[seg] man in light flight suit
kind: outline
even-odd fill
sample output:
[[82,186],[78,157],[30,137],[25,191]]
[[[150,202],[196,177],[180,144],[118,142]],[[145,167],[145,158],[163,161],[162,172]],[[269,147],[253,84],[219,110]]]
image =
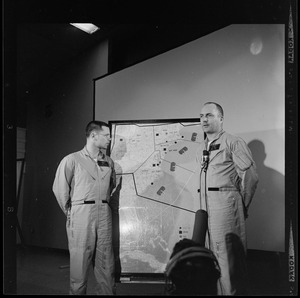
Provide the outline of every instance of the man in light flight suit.
[[112,217],[109,202],[116,179],[114,168],[114,163],[111,158],[101,152],[101,149],[106,149],[110,142],[110,130],[106,123],[99,121],[91,121],[86,128],[86,146],[80,151],[70,154],[63,158],[58,167],[53,186],[53,191],[60,207],[67,217],[66,225],[70,257],[70,294],[86,294],[87,290],[87,283],[89,268],[92,263],[97,284],[97,294],[102,294],[110,295],[114,294],[115,281],[114,278],[114,259],[112,241]]
[[213,251],[218,260],[221,270],[221,275],[218,292],[219,295],[243,295],[247,293],[246,254],[246,234],[245,221],[248,215],[248,209],[255,192],[258,181],[258,177],[256,171],[256,166],[250,150],[245,142],[240,138],[226,133],[223,129],[223,123],[224,115],[222,107],[218,104],[213,102],[206,102],[203,107],[200,114],[200,120],[202,128],[206,136],[205,140],[201,143],[197,155],[197,159],[201,165],[200,176],[200,209],[206,210],[208,214],[208,229],[206,237],[206,246]]

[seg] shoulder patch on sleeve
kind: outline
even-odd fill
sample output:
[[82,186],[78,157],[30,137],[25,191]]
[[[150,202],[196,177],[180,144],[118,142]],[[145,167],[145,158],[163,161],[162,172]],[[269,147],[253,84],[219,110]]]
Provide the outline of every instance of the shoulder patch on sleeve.
[[235,163],[239,168],[240,170],[244,171],[248,169],[253,163],[252,159],[247,153],[240,149],[237,149],[237,150],[233,152],[233,159]]

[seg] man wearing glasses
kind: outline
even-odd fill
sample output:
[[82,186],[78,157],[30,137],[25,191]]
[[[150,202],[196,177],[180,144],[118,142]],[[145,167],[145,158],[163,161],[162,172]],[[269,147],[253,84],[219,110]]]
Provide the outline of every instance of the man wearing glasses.
[[115,290],[114,269],[114,259],[112,241],[112,212],[109,204],[112,192],[115,189],[116,179],[113,160],[100,150],[106,150],[110,143],[110,130],[107,123],[100,121],[90,121],[86,127],[86,145],[82,150],[65,156],[61,161],[57,169],[53,185],[53,191],[60,207],[65,214],[67,218],[66,226],[70,256],[70,294],[76,294],[81,295],[87,293],[87,283],[90,265],[92,265],[97,283],[97,294],[113,295]]

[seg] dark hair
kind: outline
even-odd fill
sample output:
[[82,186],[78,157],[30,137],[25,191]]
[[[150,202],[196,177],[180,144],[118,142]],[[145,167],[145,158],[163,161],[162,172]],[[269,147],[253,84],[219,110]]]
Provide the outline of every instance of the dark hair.
[[[211,251],[190,239],[184,238],[175,244],[168,264],[174,265],[168,269],[166,283],[166,293],[170,295],[178,295],[182,296],[187,295],[217,295],[217,282],[220,277],[220,270],[217,259],[216,259]],[[179,259],[182,257],[179,253],[186,251],[190,248],[197,248],[197,246],[203,255],[198,257],[190,255],[190,258],[185,258]],[[171,280],[171,285],[167,282]],[[188,256],[188,252],[184,255]]]
[[89,137],[92,131],[95,130],[102,130],[102,128],[103,126],[108,127],[110,126],[106,123],[102,121],[98,121],[94,120],[95,121],[90,121],[87,125],[85,131],[86,137]]
[[184,249],[190,247],[201,247],[201,245],[196,242],[192,240],[187,238],[183,238],[183,239],[179,241],[174,245],[172,253],[170,256],[170,258],[171,258],[179,252]]
[[222,106],[215,102],[207,102],[203,105],[214,104],[215,105],[219,113],[223,118],[224,116],[224,112]]

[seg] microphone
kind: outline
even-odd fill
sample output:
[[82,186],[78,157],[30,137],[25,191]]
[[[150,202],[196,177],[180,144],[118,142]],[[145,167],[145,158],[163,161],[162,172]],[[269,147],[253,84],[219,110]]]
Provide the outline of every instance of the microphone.
[[207,170],[209,159],[209,152],[207,150],[203,150],[202,161],[202,167],[204,170],[205,171]]
[[197,211],[195,215],[195,219],[193,233],[192,240],[198,243],[203,247],[205,247],[205,240],[208,227],[208,212],[202,209],[197,210]]

